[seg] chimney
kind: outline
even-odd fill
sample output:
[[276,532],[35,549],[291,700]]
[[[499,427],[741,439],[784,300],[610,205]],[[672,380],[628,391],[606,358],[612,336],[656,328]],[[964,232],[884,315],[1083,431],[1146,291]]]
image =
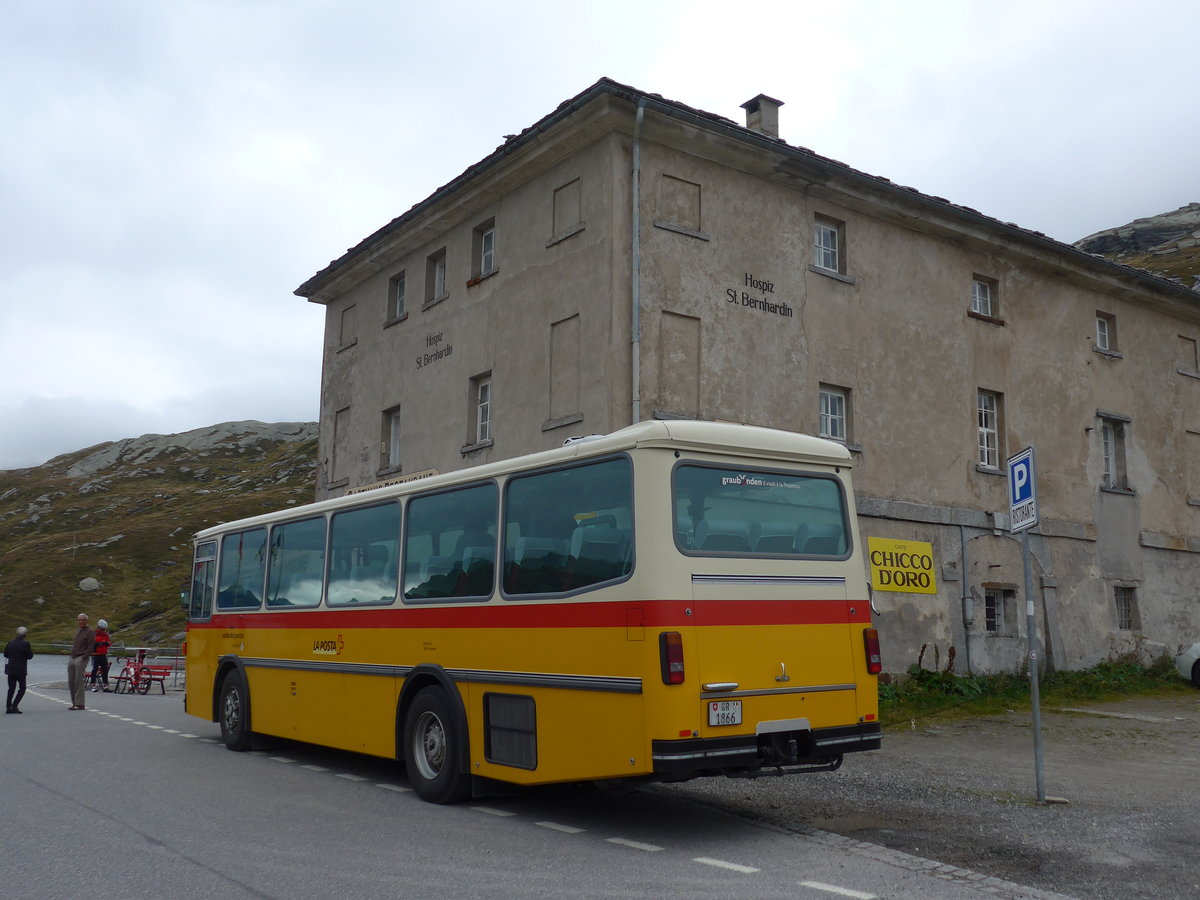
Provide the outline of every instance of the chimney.
[[775,138],[779,138],[779,108],[783,105],[782,101],[770,97],[764,94],[760,94],[740,106],[746,110],[746,127]]

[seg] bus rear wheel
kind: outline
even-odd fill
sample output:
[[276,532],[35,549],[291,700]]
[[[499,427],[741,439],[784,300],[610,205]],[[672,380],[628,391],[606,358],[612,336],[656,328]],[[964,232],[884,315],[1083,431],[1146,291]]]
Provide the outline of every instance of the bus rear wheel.
[[248,695],[244,682],[238,673],[232,672],[227,675],[222,683],[219,699],[219,719],[223,741],[228,749],[236,751],[250,750],[251,744]]
[[460,726],[445,692],[438,688],[426,688],[415,696],[405,721],[405,759],[408,776],[415,792],[425,801],[442,804],[458,802],[469,797],[471,789],[470,774],[459,765],[467,741],[465,730]]

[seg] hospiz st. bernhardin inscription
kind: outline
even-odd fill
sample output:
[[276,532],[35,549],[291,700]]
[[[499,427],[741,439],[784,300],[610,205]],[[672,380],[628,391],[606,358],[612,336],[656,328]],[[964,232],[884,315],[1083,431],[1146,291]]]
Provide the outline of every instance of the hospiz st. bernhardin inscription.
[[416,366],[418,370],[428,366],[437,361],[453,354],[453,346],[445,342],[443,331],[438,333],[427,335],[425,341],[427,352],[416,355]]
[[[745,309],[754,309],[764,313],[777,315],[786,318],[794,317],[794,310],[788,304],[771,300],[766,295],[774,294],[775,286],[771,281],[757,278],[749,272],[744,274],[743,291],[736,288],[727,288],[726,293],[727,302]],[[763,297],[756,296],[752,291],[763,294]]]

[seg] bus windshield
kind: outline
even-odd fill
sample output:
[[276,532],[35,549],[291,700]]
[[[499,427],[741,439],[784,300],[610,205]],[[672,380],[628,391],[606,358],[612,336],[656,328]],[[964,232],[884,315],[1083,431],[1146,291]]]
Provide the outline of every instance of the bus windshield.
[[849,552],[846,506],[840,482],[834,477],[745,468],[729,468],[689,464],[677,465],[672,479],[676,544],[683,553],[700,555],[845,557]]

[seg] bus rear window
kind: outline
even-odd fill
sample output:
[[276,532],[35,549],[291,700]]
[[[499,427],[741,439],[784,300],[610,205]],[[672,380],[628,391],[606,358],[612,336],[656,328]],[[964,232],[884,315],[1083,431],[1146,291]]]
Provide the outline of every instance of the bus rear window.
[[677,466],[672,479],[676,546],[685,553],[699,555],[844,557],[849,553],[846,505],[841,483],[834,477],[755,469],[738,469],[685,464]]

